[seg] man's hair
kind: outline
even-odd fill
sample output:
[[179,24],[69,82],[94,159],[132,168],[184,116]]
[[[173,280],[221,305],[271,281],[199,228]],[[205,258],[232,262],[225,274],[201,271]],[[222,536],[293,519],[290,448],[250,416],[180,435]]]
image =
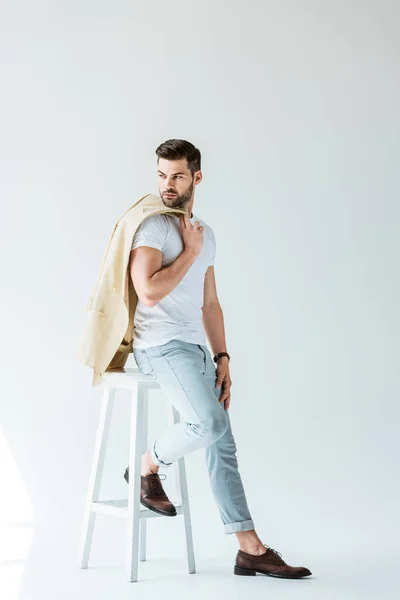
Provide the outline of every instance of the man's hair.
[[178,160],[186,158],[188,167],[192,174],[192,175],[197,171],[201,170],[201,153],[193,144],[185,140],[179,139],[170,139],[161,144],[156,150],[157,160],[157,165],[160,158],[171,160]]

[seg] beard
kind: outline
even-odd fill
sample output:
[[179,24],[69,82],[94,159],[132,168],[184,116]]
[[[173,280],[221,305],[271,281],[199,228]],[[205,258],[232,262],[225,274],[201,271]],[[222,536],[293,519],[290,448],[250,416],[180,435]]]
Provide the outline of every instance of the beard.
[[[190,202],[193,193],[194,185],[193,180],[186,191],[182,194],[175,196],[177,197],[171,198],[165,197],[159,190],[159,193],[163,202],[167,207],[172,208],[185,209]],[[164,191],[164,194],[168,192]],[[174,191],[169,193],[175,193]]]

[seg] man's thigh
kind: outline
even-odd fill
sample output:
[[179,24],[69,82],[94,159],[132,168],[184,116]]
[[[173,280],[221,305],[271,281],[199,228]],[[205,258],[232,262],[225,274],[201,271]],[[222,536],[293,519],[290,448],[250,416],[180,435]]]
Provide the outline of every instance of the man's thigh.
[[143,373],[152,376],[159,384],[162,391],[179,412],[184,420],[191,423],[203,423],[217,415],[221,411],[225,411],[218,401],[220,390],[215,389],[216,371],[210,354],[205,346],[186,342],[179,340],[172,340],[160,346],[154,346],[144,350],[134,349],[134,356],[139,369]]

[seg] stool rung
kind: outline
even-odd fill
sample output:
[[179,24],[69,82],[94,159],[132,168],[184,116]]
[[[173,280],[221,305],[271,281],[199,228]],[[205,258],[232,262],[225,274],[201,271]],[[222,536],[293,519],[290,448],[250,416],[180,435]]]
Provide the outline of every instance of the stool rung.
[[[107,514],[126,518],[128,515],[128,499],[123,499],[121,500],[100,501],[92,502],[92,511],[98,513]],[[163,517],[164,515],[159,514],[142,506],[141,505],[139,516],[140,519],[146,518]],[[177,515],[183,515],[183,508],[182,504],[172,502],[176,508]]]

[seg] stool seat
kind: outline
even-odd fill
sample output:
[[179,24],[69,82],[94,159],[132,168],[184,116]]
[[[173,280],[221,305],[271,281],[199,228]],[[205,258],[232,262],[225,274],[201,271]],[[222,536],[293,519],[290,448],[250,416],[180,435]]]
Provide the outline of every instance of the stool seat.
[[146,383],[147,389],[156,389],[160,387],[158,383],[150,376],[143,374],[136,368],[117,368],[104,372],[101,377],[107,386],[116,387],[123,389],[133,389],[138,382]]
[[[127,561],[126,565],[128,581],[135,582],[138,578],[138,562],[146,560],[147,529],[146,531],[147,518],[162,518],[166,516],[148,509],[140,504],[141,478],[141,456],[148,448],[148,418],[149,392],[153,389],[160,389],[160,385],[150,376],[143,374],[136,368],[114,368],[102,374],[103,398],[87,494],[79,559],[80,567],[86,569],[88,565],[95,524],[95,518],[98,513],[127,518]],[[131,421],[130,425],[129,472],[128,499],[99,500],[99,494],[113,407],[117,389],[131,390]],[[183,516],[185,530],[187,557],[189,573],[196,573],[185,463],[183,457],[173,464],[176,476],[176,499],[169,498],[176,508],[177,516]],[[173,425],[180,422],[179,412],[172,406],[170,421]]]

